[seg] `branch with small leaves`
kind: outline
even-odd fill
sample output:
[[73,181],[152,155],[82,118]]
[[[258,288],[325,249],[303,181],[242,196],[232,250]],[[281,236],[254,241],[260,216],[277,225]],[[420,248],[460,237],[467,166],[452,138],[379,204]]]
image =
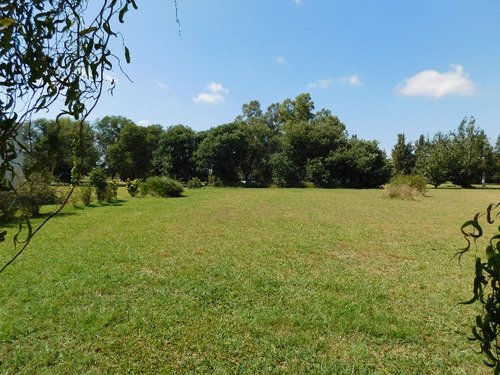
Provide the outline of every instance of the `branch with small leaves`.
[[[476,214],[474,218],[464,223],[461,227],[461,231],[468,245],[455,254],[460,262],[463,255],[472,249],[476,249],[475,274],[473,285],[473,298],[461,304],[469,304],[478,303],[482,305],[482,313],[476,316],[476,324],[472,329],[473,336],[468,339],[479,342],[480,352],[486,356],[485,364],[493,368],[495,374],[500,374],[500,348],[499,341],[500,317],[500,226],[496,226],[495,220],[500,219],[500,203],[489,205],[486,212]],[[485,260],[479,256],[478,245],[479,239],[485,235],[486,229],[493,229],[491,236],[486,244],[485,253]]]

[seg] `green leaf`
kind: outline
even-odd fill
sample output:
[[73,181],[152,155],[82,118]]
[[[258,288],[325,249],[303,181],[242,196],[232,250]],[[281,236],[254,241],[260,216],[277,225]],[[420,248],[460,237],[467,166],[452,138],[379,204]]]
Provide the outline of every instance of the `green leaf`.
[[[479,214],[476,214],[475,218],[466,222],[462,225],[461,230],[464,235],[465,236],[469,236],[474,238],[478,238],[482,236],[483,231],[482,228],[478,222],[478,220]],[[470,232],[466,232],[465,229],[470,226],[471,226],[473,227],[474,231]]]
[[119,15],[119,22],[122,23],[124,22],[123,18],[125,13],[128,11],[128,4],[127,4],[120,10]]
[[0,20],[0,29],[6,28],[12,25],[17,23],[17,21],[15,19],[11,18],[3,18],[1,19]]
[[97,27],[90,27],[86,29],[79,32],[79,35],[82,36],[83,36],[92,32],[98,29]]
[[130,53],[129,49],[125,46],[125,58],[127,63],[130,63]]
[[116,34],[112,31],[108,22],[104,22],[103,24],[103,28],[106,33],[110,35],[116,36]]

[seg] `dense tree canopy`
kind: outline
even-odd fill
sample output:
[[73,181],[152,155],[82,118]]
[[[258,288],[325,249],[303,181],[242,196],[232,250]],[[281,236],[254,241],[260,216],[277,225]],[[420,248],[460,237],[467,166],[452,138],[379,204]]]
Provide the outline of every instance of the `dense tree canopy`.
[[196,176],[196,163],[194,159],[194,154],[201,140],[201,138],[195,131],[188,127],[180,124],[179,125],[168,127],[165,132],[160,135],[157,148],[153,153],[153,164],[156,174],[170,176],[178,180],[186,182]]
[[117,172],[116,166],[111,163],[109,154],[108,153],[108,148],[120,140],[120,134],[125,125],[135,125],[131,120],[121,116],[105,116],[105,117],[96,121],[95,126],[97,145],[98,150],[101,156],[101,160],[99,161],[100,167],[104,168],[109,173],[112,178],[114,178]]
[[[242,113],[231,123],[217,126],[207,131],[197,132],[185,125],[175,125],[164,129],[159,125],[144,127],[136,125],[129,119],[119,116],[107,116],[96,121],[93,126],[83,123],[83,142],[86,153],[83,162],[83,170],[86,174],[95,166],[104,167],[109,177],[144,179],[154,175],[164,175],[186,182],[196,177],[225,185],[268,186],[272,184],[285,187],[302,186],[307,182],[325,188],[340,187],[363,188],[379,187],[387,182],[391,174],[422,174],[431,185],[437,186],[447,181],[466,187],[479,183],[485,174],[491,181],[499,170],[498,165],[500,159],[499,144],[493,149],[483,131],[476,127],[474,119],[465,118],[456,130],[447,134],[437,133],[431,139],[422,135],[414,144],[407,142],[404,134],[398,134],[398,140],[392,151],[392,166],[376,141],[368,141],[349,136],[345,125],[327,109],[314,112],[314,104],[308,94],[302,94],[293,100],[289,99],[270,105],[264,113],[256,100],[242,106]],[[80,122],[62,117],[59,121],[39,119],[26,126],[26,141],[29,147],[26,160],[27,166],[39,163],[53,171],[55,178],[66,182],[70,180],[74,157],[79,157],[71,143],[72,135]]]
[[[25,125],[25,135],[24,139],[28,146],[28,148],[24,158],[25,170],[32,168],[38,163],[40,168],[44,168],[50,171],[56,179],[67,183],[71,182],[71,174],[75,164],[74,158],[81,158],[81,149],[76,142],[82,142],[82,146],[85,151],[83,155],[82,173],[87,174],[96,164],[99,159],[99,155],[96,145],[96,141],[94,129],[86,122],[81,125],[79,121],[75,121],[68,117],[64,117],[57,121],[53,120],[39,119]],[[80,128],[82,128],[83,137],[80,141]]]
[[465,187],[469,187],[475,182],[479,182],[484,175],[492,173],[494,165],[492,148],[484,131],[475,126],[475,118],[464,118],[456,131],[450,133],[450,146],[448,158],[447,158],[449,166],[450,180],[455,184]]

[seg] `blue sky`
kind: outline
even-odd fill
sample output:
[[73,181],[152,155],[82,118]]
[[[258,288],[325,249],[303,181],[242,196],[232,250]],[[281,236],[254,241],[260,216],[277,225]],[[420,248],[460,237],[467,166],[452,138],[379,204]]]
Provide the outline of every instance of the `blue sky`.
[[139,9],[129,11],[120,29],[131,52],[132,63],[123,67],[133,84],[119,71],[112,73],[117,85],[113,96],[104,95],[90,119],[94,119],[109,115],[123,115],[142,125],[159,124],[165,127],[181,123],[199,131],[232,121],[240,114],[242,104],[258,99],[264,111],[270,104],[308,92],[314,101],[316,110],[328,108],[345,124],[350,135],[357,134],[359,138],[379,141],[382,148],[390,153],[399,133],[405,133],[408,140],[415,140],[421,135],[454,130],[465,116],[475,116],[477,125],[487,133],[493,144],[500,133],[500,34],[500,1],[422,0],[417,1],[387,0],[256,0],[248,1],[226,0],[178,0],[178,14],[181,26],[176,26],[174,0],[152,1],[138,1]]

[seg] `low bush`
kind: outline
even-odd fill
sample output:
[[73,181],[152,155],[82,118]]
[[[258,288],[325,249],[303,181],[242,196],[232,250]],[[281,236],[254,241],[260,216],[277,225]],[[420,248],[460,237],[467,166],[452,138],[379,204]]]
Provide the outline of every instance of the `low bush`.
[[202,187],[202,183],[200,179],[196,177],[195,177],[188,181],[187,186],[190,189],[198,189]]
[[114,179],[109,182],[108,183],[106,190],[106,193],[105,200],[108,202],[116,201],[117,199],[117,193],[119,185],[118,184],[117,180]]
[[89,206],[92,200],[92,188],[91,186],[87,184],[88,185],[79,186],[76,192],[79,198],[85,206]]
[[98,203],[101,203],[106,200],[109,195],[108,192],[108,185],[107,178],[106,174],[104,170],[100,168],[94,168],[89,175],[89,179],[90,185],[94,187],[96,191],[96,194]]
[[51,177],[43,175],[42,173],[34,173],[17,189],[16,200],[17,204],[23,213],[27,215],[34,216],[39,215],[41,206],[49,204],[60,203],[60,198],[58,197],[56,189],[50,185]]
[[183,185],[179,182],[173,179],[166,177],[162,177],[156,176],[147,178],[145,182],[144,182],[139,185],[140,189],[142,195],[150,195],[164,197],[180,197],[184,189]]
[[220,187],[224,187],[225,185],[223,181],[219,178],[212,174],[211,173],[208,177],[208,184],[211,186]]
[[306,188],[314,188],[316,187],[314,183],[310,181],[307,181],[303,182],[303,187]]
[[127,178],[126,184],[126,188],[129,194],[133,197],[134,197],[138,194],[139,190],[139,180],[137,179],[132,180],[128,179]]
[[420,195],[425,195],[426,191],[426,181],[424,177],[420,175],[401,175],[391,178],[389,183],[384,186],[384,193],[388,198],[392,198],[407,199],[413,200]]
[[0,191],[0,221],[8,221],[14,218],[15,215],[18,210],[17,198],[14,191]]

